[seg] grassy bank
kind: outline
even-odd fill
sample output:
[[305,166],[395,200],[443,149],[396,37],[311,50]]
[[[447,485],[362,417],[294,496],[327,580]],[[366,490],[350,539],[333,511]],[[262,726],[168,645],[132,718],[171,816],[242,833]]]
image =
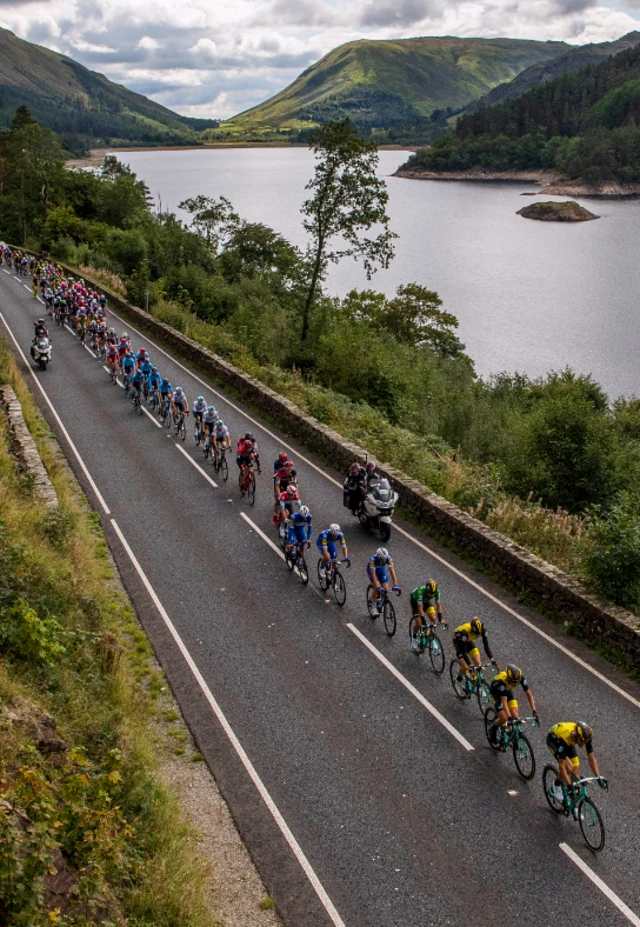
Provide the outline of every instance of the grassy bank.
[[41,508],[34,497],[30,480],[19,473],[9,452],[5,422],[0,418],[0,861],[0,923],[18,927],[56,923],[75,927],[85,923],[127,924],[131,927],[204,927],[213,921],[205,902],[207,870],[198,853],[196,836],[184,823],[184,813],[157,776],[160,743],[150,729],[157,694],[164,686],[163,676],[154,668],[149,644],[117,582],[97,518],[89,509],[64,461],[49,440],[47,428],[4,346],[0,346],[0,381],[12,383],[59,497],[60,508],[52,513]]

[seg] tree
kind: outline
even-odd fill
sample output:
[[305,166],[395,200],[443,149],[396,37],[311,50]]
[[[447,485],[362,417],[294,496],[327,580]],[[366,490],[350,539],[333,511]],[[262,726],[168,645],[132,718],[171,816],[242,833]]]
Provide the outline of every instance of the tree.
[[206,240],[215,255],[237,228],[240,221],[239,217],[235,212],[230,201],[222,195],[218,200],[202,195],[187,199],[179,203],[179,208],[189,212],[193,218],[190,228]]
[[[329,263],[338,263],[343,256],[362,260],[369,280],[378,266],[386,268],[393,256],[393,239],[397,237],[389,228],[389,218],[386,213],[388,195],[385,182],[376,176],[378,157],[375,142],[362,140],[358,135],[348,119],[324,125],[310,136],[310,146],[318,159],[314,176],[305,188],[313,194],[303,205],[304,227],[311,239],[307,252],[306,259],[309,270],[309,283],[303,310],[301,340],[305,341],[309,330],[309,316],[316,297],[318,285],[324,277]],[[369,237],[365,234],[376,226],[381,227],[375,237]],[[337,238],[340,242],[332,249],[332,241]]]

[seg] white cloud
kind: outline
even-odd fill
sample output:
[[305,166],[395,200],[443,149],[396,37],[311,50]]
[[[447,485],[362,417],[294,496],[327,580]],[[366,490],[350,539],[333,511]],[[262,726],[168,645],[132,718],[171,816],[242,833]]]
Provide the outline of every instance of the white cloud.
[[71,0],[0,0],[0,24],[26,39],[60,51],[115,80],[187,115],[227,117],[261,102],[288,84],[305,68],[336,46],[358,38],[396,38],[417,35],[505,36],[541,39],[562,39],[576,44],[611,40],[640,27],[640,0],[618,3],[614,0],[212,0],[136,0]]

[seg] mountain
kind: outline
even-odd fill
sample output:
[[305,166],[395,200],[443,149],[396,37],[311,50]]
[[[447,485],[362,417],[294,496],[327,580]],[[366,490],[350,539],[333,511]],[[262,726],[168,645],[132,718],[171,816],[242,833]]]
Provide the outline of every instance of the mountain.
[[24,104],[40,124],[57,132],[68,147],[75,150],[96,146],[175,144],[194,144],[199,142],[198,131],[218,125],[216,121],[193,119],[181,116],[143,96],[110,81],[104,76],[87,68],[65,56],[22,40],[8,30],[0,28],[0,127],[9,127],[18,106]]
[[589,66],[536,86],[523,95],[459,119],[454,132],[443,137],[429,149],[421,149],[401,168],[400,172],[470,175],[541,170],[559,172],[561,176],[595,187],[601,187],[610,182],[622,185],[637,185],[640,193],[640,43],[594,66]]
[[548,82],[566,74],[591,65],[597,65],[611,56],[615,56],[621,51],[634,47],[640,43],[640,32],[634,31],[614,41],[597,43],[571,48],[563,54],[551,59],[537,62],[517,75],[513,80],[499,85],[478,100],[471,103],[461,113],[465,115],[471,114],[487,107],[521,96],[536,86]]
[[358,40],[338,47],[304,72],[288,87],[269,100],[223,123],[219,130],[205,133],[211,139],[244,137],[247,141],[286,136],[293,139],[318,124],[348,115],[356,126],[391,142],[400,129],[423,127],[447,116],[451,110],[458,110],[496,86],[510,80],[534,63],[547,61],[564,53],[570,47],[562,42],[544,42],[510,39],[465,39],[453,37],[425,37],[397,40]]

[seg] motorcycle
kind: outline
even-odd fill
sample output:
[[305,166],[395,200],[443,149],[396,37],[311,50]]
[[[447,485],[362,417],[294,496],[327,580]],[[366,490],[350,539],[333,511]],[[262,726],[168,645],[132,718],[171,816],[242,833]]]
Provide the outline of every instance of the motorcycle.
[[31,346],[31,355],[34,360],[39,366],[41,370],[46,370],[48,364],[52,358],[52,347],[49,339],[45,337],[40,337],[38,341]]
[[[391,487],[387,479],[382,478],[369,484],[365,497],[361,502],[357,511],[357,516],[361,524],[370,529],[379,532],[380,539],[384,542],[388,541],[390,537],[394,510],[398,500],[399,496]],[[344,498],[345,507],[349,504],[349,492],[347,483],[345,483]]]

